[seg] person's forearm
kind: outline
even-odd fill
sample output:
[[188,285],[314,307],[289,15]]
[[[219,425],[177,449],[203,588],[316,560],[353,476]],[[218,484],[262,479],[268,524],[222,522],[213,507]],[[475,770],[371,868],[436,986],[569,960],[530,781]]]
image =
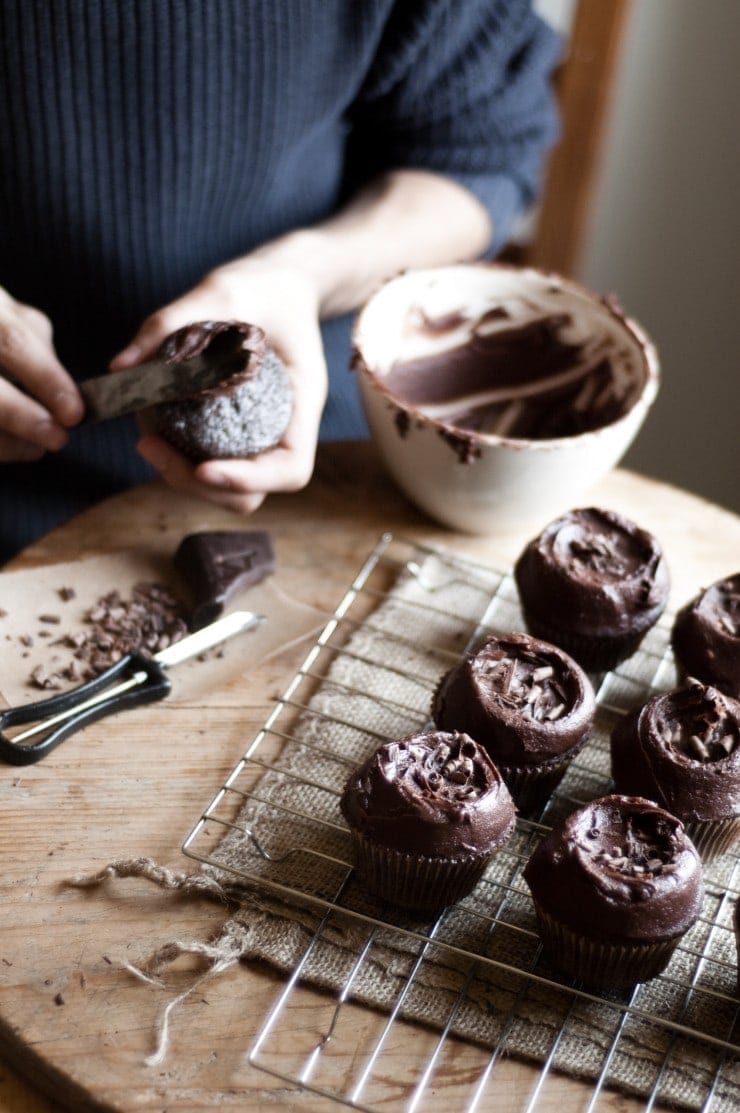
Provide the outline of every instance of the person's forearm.
[[460,185],[444,177],[424,171],[400,170],[385,174],[366,187],[335,216],[314,227],[290,233],[261,247],[255,254],[266,254],[274,261],[305,271],[318,285],[321,317],[335,316],[360,306],[382,281],[407,268],[439,265],[471,259],[480,255],[490,241],[492,231],[488,214],[476,197]]

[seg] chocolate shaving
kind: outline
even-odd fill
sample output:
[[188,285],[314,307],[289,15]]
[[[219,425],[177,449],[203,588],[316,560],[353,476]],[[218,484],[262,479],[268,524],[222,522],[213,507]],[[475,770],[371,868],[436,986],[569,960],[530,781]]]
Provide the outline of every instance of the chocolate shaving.
[[[150,657],[187,634],[183,604],[166,586],[156,583],[140,583],[134,586],[131,599],[124,599],[118,590],[113,590],[96,601],[85,617],[86,629],[64,637],[58,641],[74,651],[70,663],[52,673],[43,664],[34,668],[28,681],[32,686],[44,689],[60,689],[67,681],[76,684],[93,678],[114,664],[127,654],[135,651]],[[46,631],[41,631],[40,636],[48,635]]]

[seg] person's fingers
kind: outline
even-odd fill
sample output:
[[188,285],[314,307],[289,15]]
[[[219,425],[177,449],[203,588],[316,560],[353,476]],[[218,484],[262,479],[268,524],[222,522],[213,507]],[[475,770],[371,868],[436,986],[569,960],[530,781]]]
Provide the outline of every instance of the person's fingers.
[[198,320],[215,319],[224,319],[224,306],[215,301],[208,295],[201,292],[201,287],[197,287],[194,291],[160,309],[146,318],[135,335],[126,347],[114,356],[109,365],[112,372],[129,368],[154,357],[163,340],[179,328]]
[[[304,319],[318,320],[318,296],[311,284],[300,275],[284,270],[278,270],[254,259],[227,264],[209,273],[190,291],[147,317],[127,346],[114,356],[109,365],[112,371],[128,368],[153,357],[163,340],[177,329],[195,321],[236,319],[257,324],[265,331],[268,341],[284,359],[299,353],[300,322]],[[298,327],[294,336],[293,328],[296,323]]]
[[215,504],[243,514],[251,513],[259,507],[264,500],[264,492],[248,491],[233,486],[229,483],[223,484],[218,482],[210,483],[203,482],[198,479],[194,465],[163,439],[155,435],[145,434],[140,439],[137,445],[137,449],[142,457],[150,463],[160,474],[165,482],[174,489],[188,494],[207,499]]
[[5,449],[0,443],[0,458],[4,460],[32,458],[25,454],[19,457],[17,453],[17,442],[26,442],[37,449],[55,451],[63,447],[68,439],[66,429],[54,419],[41,404],[20,390],[6,379],[0,377],[0,433],[6,440]]
[[0,461],[5,463],[14,462],[31,462],[39,459],[45,454],[45,449],[29,442],[0,432]]
[[39,311],[12,302],[6,294],[0,300],[0,369],[32,396],[62,425],[73,425],[83,417],[84,404],[73,380],[57,358],[51,343],[51,334],[49,322]]
[[207,461],[196,466],[195,475],[200,481],[210,486],[222,487],[235,493],[245,494],[300,490],[308,484],[313,471],[314,453],[310,451],[298,456],[293,449],[277,447],[259,456],[247,459],[223,459]]

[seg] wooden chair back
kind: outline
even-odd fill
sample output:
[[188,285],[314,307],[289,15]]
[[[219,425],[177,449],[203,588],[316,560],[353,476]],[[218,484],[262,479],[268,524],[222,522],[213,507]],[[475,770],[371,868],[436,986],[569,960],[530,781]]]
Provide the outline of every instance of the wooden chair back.
[[562,60],[555,77],[561,120],[561,138],[549,157],[540,203],[534,218],[533,232],[525,243],[515,243],[505,249],[502,258],[525,265],[534,265],[566,275],[577,276],[589,229],[592,205],[610,109],[616,88],[620,50],[631,0],[578,0]]

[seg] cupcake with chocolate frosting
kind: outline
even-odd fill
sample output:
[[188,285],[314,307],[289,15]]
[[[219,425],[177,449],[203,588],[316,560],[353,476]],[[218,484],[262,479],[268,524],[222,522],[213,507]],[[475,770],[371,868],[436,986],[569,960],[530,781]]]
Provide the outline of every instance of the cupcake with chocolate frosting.
[[508,841],[515,827],[515,808],[505,784],[485,751],[464,733],[429,731],[386,743],[348,778],[339,805],[350,830],[358,876],[372,893],[400,907],[422,913],[434,913],[464,897],[474,888],[493,855]]
[[595,698],[590,682],[580,666],[560,648],[520,632],[492,637],[475,653],[466,656],[441,679],[433,698],[432,715],[439,729],[465,731],[486,749],[503,776],[520,811],[530,811],[541,807],[562,778],[568,765],[590,735],[595,712]]
[[717,581],[701,592],[677,613],[672,633],[672,641],[675,657],[684,673],[714,686],[735,699],[740,699],[740,572]]
[[608,510],[589,508],[573,510],[552,522],[526,546],[515,565],[515,577],[528,629],[536,636],[549,640],[569,651],[589,672],[610,669],[635,652],[647,631],[657,622],[667,603],[670,583],[667,565],[657,538],[625,517]]
[[190,324],[172,333],[161,345],[157,358],[174,363],[205,354],[224,362],[224,377],[217,385],[203,389],[188,397],[154,407],[155,430],[193,462],[210,459],[251,457],[274,447],[280,440],[288,426],[292,411],[292,388],[286,368],[276,354],[266,345],[264,332],[255,325],[236,321],[204,321]]
[[657,802],[679,818],[705,861],[710,861],[730,848],[740,837],[740,703],[695,680],[684,687],[654,696],[642,707],[625,716],[613,730],[611,742],[612,772],[617,791],[646,797]]
[[598,990],[626,988],[663,972],[681,938],[699,916],[703,894],[702,862],[678,819],[649,800],[613,794],[593,801],[576,811],[542,840],[527,863],[523,874],[532,894],[544,949],[555,966],[589,988]]

